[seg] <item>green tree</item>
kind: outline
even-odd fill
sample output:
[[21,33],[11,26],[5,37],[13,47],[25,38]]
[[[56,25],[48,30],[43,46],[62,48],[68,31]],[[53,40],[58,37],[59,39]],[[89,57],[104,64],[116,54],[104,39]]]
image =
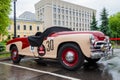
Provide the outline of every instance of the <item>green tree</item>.
[[90,24],[91,30],[98,30],[96,18],[94,13],[93,11],[92,22],[90,23],[91,25]]
[[115,14],[111,16],[110,15],[109,21],[109,25],[112,32],[112,37],[120,37],[120,12],[119,12]]
[[5,29],[9,26],[10,22],[9,15],[11,10],[10,5],[11,7],[11,0],[0,0],[0,34],[5,35],[7,33],[7,29]]
[[103,10],[100,15],[101,15],[101,21],[100,30],[106,35],[110,36],[110,32],[108,20],[108,14],[105,7],[104,9],[103,7]]

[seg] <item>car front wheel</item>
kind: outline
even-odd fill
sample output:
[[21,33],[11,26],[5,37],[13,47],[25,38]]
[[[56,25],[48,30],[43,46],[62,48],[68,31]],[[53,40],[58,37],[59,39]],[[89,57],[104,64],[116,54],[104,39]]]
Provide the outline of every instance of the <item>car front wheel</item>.
[[81,67],[84,61],[84,57],[81,51],[77,45],[68,43],[66,44],[64,44],[59,50],[58,54],[58,58],[63,67],[69,70],[75,70]]

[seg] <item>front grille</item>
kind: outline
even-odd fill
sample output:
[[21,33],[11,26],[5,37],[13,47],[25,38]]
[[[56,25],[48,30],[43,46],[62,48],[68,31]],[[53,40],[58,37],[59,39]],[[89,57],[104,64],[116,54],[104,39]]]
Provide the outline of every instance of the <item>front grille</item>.
[[100,49],[101,47],[101,45],[106,45],[106,43],[104,42],[96,42],[94,48],[96,49]]

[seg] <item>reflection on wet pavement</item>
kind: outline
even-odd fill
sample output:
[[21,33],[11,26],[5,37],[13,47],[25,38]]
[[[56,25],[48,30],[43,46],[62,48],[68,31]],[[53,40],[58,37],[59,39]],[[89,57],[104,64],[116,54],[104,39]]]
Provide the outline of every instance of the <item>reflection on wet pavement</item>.
[[22,69],[17,68],[4,65],[0,65],[0,77],[1,75],[0,80],[25,80],[31,78],[31,76],[35,76],[39,74],[35,72],[34,74],[32,73],[30,72],[32,71],[29,71]]
[[114,55],[108,59],[104,59],[104,57],[99,63],[103,64],[105,66],[104,71],[105,71],[110,74],[112,75],[113,79],[114,80],[120,80],[120,71],[119,73],[120,69],[120,49],[114,49]]
[[[96,64],[97,63],[93,64],[90,64],[86,62],[84,63],[83,67],[75,71],[71,71],[64,69],[57,61],[51,60],[53,61],[47,60],[45,60],[41,61],[41,64],[35,64],[37,63],[33,60],[31,59],[29,60],[22,60],[20,64],[18,65],[22,66],[32,68],[34,69],[46,71],[54,73],[63,75],[71,77],[76,78],[83,80],[97,80],[95,79],[100,80],[112,80],[111,74],[110,76],[107,72],[108,71],[104,71],[104,66],[101,64],[100,63]],[[51,75],[35,72],[23,69],[18,69],[20,68],[13,67],[2,65],[0,65],[0,71],[1,71],[0,75],[2,75],[2,77],[0,77],[0,80],[66,80],[66,79],[58,77],[53,76]],[[13,63],[10,61],[5,61],[8,63]]]
[[[120,72],[120,50],[114,50],[117,52],[115,52],[116,54],[112,57],[108,59],[102,59],[97,63],[92,64],[85,62],[83,66],[79,69],[75,71],[70,71],[63,68],[57,61],[53,60],[42,60],[41,59],[40,64],[38,64],[32,59],[26,59],[26,58],[21,61],[20,64],[17,65],[22,66],[35,69],[40,70],[46,71],[67,76],[80,79],[83,80],[119,80]],[[16,67],[14,67],[3,65],[0,64],[0,80],[66,80],[66,79],[50,75],[37,72],[27,70],[18,68]],[[3,62],[12,64],[12,62],[10,61],[1,61]]]

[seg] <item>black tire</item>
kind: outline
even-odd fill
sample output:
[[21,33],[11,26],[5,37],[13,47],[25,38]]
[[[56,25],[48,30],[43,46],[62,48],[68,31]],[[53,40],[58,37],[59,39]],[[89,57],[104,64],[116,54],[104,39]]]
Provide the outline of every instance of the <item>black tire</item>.
[[21,60],[22,56],[21,57],[18,53],[18,50],[16,46],[13,46],[11,50],[11,60],[12,60],[14,64],[18,64]]
[[100,58],[96,59],[90,59],[92,58],[85,57],[86,60],[90,63],[95,63],[100,60]]
[[[84,57],[81,51],[77,45],[69,43],[64,44],[62,47],[61,46],[58,53],[58,57],[59,61],[63,67],[69,70],[75,70],[81,67],[84,61]],[[70,58],[71,56],[71,60]]]

